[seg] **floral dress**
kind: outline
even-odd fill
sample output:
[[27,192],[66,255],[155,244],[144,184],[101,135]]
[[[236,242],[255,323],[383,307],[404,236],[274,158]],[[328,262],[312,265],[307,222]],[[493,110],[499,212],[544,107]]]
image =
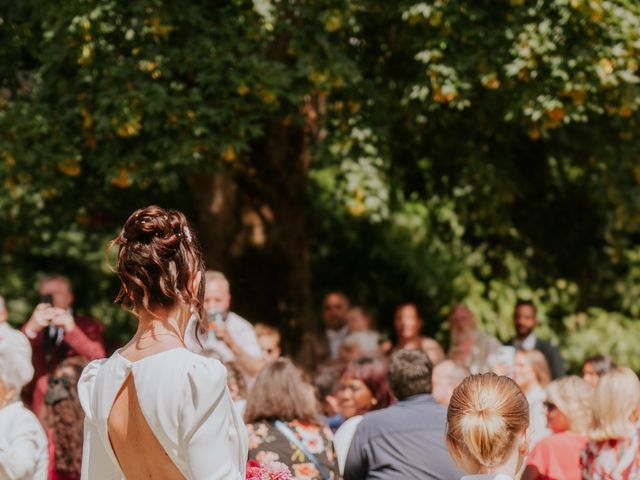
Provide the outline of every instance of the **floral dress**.
[[640,479],[640,436],[636,427],[630,437],[623,439],[614,439],[595,442],[591,440],[583,451],[581,461],[583,479],[594,480],[633,480]]
[[[287,439],[275,426],[273,422],[262,421],[247,425],[249,440],[249,459],[254,459],[262,464],[273,461],[279,461],[289,466],[293,475],[292,480],[322,480],[320,473],[313,463],[305,457],[304,453]],[[333,479],[339,478],[332,440],[332,433],[327,427],[295,421],[286,423],[308,449],[316,458]]]

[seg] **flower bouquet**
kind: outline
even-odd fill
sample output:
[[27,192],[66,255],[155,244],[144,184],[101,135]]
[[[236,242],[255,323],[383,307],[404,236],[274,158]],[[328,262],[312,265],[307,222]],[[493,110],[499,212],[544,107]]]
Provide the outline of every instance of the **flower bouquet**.
[[247,464],[246,473],[246,480],[290,480],[292,477],[290,470],[285,464],[275,461],[261,464],[254,460],[249,460]]

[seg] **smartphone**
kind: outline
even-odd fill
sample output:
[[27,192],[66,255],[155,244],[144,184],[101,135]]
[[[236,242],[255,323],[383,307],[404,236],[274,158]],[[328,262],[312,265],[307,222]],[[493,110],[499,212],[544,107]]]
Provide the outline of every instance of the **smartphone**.
[[52,295],[41,295],[40,298],[39,303],[43,303],[50,304],[52,307],[53,305],[53,299]]

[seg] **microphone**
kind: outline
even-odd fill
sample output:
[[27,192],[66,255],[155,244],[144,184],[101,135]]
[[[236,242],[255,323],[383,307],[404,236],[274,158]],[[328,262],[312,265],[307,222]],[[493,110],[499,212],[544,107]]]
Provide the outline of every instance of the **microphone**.
[[212,310],[207,312],[208,339],[209,340],[213,340],[217,338],[216,336],[214,326],[220,326],[224,325],[224,316],[222,311],[218,310]]

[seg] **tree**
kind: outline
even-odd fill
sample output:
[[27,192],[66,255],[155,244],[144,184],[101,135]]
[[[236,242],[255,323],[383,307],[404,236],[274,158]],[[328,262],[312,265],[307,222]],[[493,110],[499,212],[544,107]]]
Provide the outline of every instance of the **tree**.
[[360,301],[374,306],[383,325],[394,305],[409,296],[426,306],[432,332],[438,330],[454,298],[473,303],[487,329],[508,336],[510,309],[517,295],[529,295],[547,305],[549,335],[570,346],[575,311],[617,311],[628,320],[640,313],[633,295],[638,269],[640,170],[637,160],[639,8],[633,1],[554,0],[531,2],[451,1],[230,1],[204,6],[191,2],[98,2],[75,0],[58,6],[27,2],[2,8],[0,173],[4,190],[0,200],[4,267],[15,272],[4,292],[14,295],[16,312],[27,310],[29,272],[61,263],[102,283],[88,301],[102,298],[114,285],[99,263],[87,266],[132,208],[154,201],[184,209],[196,223],[204,244],[208,264],[229,272],[236,287],[236,304],[252,318],[291,327],[312,325],[312,300],[326,288],[341,287]]

